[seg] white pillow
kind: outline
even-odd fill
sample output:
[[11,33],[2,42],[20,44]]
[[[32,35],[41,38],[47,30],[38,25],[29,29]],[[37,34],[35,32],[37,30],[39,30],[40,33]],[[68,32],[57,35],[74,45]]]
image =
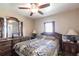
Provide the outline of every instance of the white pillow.
[[48,39],[55,40],[56,38],[52,36],[43,36],[44,39]]
[[46,39],[46,36],[44,36],[43,35],[42,40]]

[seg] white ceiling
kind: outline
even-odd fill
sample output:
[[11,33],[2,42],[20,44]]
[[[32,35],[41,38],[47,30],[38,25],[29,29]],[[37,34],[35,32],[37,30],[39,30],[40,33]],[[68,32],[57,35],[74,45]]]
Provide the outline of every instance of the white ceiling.
[[[35,19],[47,16],[51,15],[62,12],[74,9],[79,8],[79,3],[52,3],[51,2],[50,7],[44,8],[40,10],[45,14],[43,15],[38,14],[40,13],[34,13],[33,16],[29,16],[30,14],[30,12],[28,10],[24,9],[18,9],[19,6],[24,6],[26,4],[24,3],[0,3],[0,10],[2,10],[2,9],[12,11],[10,10],[17,12],[17,13],[27,17],[30,18]],[[5,11],[3,11],[3,12],[4,12]]]

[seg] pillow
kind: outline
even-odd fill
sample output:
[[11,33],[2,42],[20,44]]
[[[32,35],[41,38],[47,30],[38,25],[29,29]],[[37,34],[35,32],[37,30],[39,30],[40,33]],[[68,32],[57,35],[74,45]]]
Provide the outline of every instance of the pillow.
[[42,39],[44,37],[41,35],[37,35],[36,39],[37,38],[38,39]]
[[37,35],[37,37],[35,38],[41,39],[46,37],[46,35]]
[[42,36],[41,40],[42,38],[42,40],[46,39],[47,36],[43,35]]
[[48,39],[52,40],[55,40],[56,38],[52,36],[44,36],[44,38],[50,40]]

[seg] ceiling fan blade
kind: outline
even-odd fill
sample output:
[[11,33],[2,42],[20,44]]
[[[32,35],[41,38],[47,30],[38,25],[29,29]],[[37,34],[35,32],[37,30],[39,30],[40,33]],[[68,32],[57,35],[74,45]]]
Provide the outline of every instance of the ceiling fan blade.
[[19,7],[19,9],[29,9],[31,8],[25,7]]
[[46,4],[40,5],[39,7],[40,9],[43,8],[50,6],[50,3],[48,3]]
[[43,15],[43,12],[39,11],[37,12]]
[[33,12],[31,12],[30,15],[31,17],[33,14]]

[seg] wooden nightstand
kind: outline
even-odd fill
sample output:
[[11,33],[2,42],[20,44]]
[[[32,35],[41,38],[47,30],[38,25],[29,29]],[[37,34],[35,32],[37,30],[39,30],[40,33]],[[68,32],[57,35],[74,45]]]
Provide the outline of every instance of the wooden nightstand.
[[77,55],[77,44],[75,43],[67,42],[63,42],[63,51],[64,55],[69,56],[73,56]]
[[69,56],[76,56],[79,50],[77,49],[79,49],[78,46],[77,40],[79,39],[79,36],[73,35],[64,35],[63,34],[62,39],[63,51],[64,55]]
[[31,39],[35,39],[37,35],[38,34],[32,33],[32,34]]

